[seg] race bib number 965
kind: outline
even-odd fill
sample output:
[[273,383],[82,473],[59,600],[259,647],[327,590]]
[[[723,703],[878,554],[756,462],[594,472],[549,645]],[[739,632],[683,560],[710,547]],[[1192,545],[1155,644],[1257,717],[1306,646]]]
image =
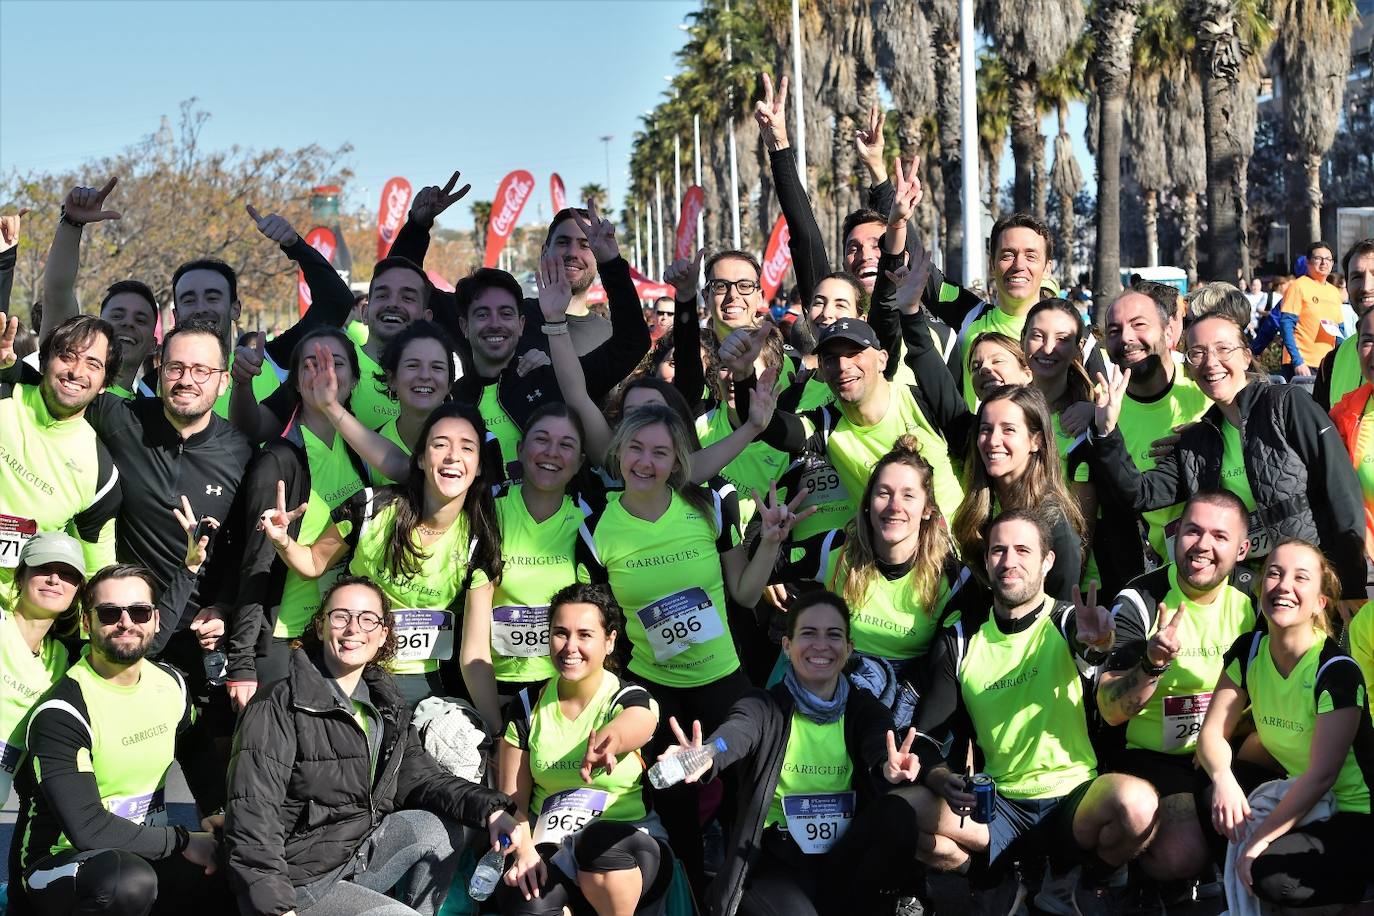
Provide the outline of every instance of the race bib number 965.
[[557,793],[546,798],[539,814],[538,821],[534,834],[535,843],[559,843],[568,835],[581,829],[604,812],[610,793],[588,788],[576,788]]

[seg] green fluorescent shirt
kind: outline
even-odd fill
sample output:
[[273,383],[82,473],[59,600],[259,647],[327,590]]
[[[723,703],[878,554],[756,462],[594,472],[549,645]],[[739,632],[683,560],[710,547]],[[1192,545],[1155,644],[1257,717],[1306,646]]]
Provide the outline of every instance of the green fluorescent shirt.
[[[188,699],[182,684],[168,672],[149,662],[142,663],[140,681],[132,686],[119,686],[101,677],[90,665],[88,648],[79,662],[67,670],[65,677],[76,683],[86,710],[91,745],[78,751],[77,768],[94,774],[104,809],[140,825],[166,826],[165,788],[166,776],[174,759],[177,733],[188,723]],[[57,698],[62,686],[60,681],[54,696],[34,709],[32,729],[43,716],[77,716],[76,708]],[[53,855],[73,847],[68,837],[61,832],[48,850]],[[34,758],[35,773],[41,785],[42,769]]]
[[1365,603],[1352,620],[1348,628],[1348,637],[1351,656],[1355,659],[1363,674],[1367,689],[1374,688],[1374,600]]
[[844,792],[852,790],[853,766],[844,737],[844,715],[835,722],[821,725],[794,711],[778,781],[765,820],[765,826],[787,825],[782,802],[785,796],[825,794]]
[[384,381],[380,380],[383,375],[381,366],[369,356],[361,344],[354,344],[359,364],[359,379],[350,401],[351,412],[368,429],[377,429],[401,414],[399,404],[391,395]]
[[1076,437],[1068,436],[1063,430],[1059,413],[1053,413],[1051,417],[1061,468],[1061,473],[1064,480],[1070,483],[1087,483],[1090,479],[1090,465],[1085,461],[1081,461],[1074,470],[1071,477],[1069,469],[1069,454],[1078,443],[1085,441],[1086,433]]
[[[597,808],[600,819],[617,822],[641,821],[646,815],[643,786],[644,762],[638,749],[619,758],[612,773],[596,770],[589,786],[579,773],[591,730],[600,730],[626,708],[637,707],[647,708],[658,718],[658,706],[643,687],[623,684],[612,672],[604,671],[596,694],[575,719],[566,719],[558,701],[556,678],[541,688],[534,688],[512,702],[513,715],[503,740],[528,752],[533,785],[529,808],[531,825],[538,829],[540,816],[551,797],[561,802],[560,794],[583,790],[607,793],[603,807]],[[528,713],[522,706],[523,698],[533,695],[537,689],[537,701]]]
[[[345,524],[359,526],[349,565],[350,574],[369,577],[381,587],[392,604],[393,612],[408,610],[446,611],[455,605],[462,592],[467,560],[472,550],[466,513],[462,514],[443,536],[426,548],[427,558],[422,562],[419,574],[412,578],[402,578],[384,565],[385,549],[395,524],[395,503],[389,502],[370,516],[364,514],[373,501],[366,498],[370,491],[364,491],[335,511],[333,518],[347,538],[353,536],[343,528]],[[420,674],[438,670],[439,661],[434,659],[395,661],[388,666],[393,674]],[[486,574],[480,570],[473,570],[471,587],[478,588],[489,583]]]
[[[852,608],[851,623],[851,638],[857,651],[894,660],[907,660],[925,655],[937,632],[940,608],[948,594],[948,583],[942,580],[941,596],[937,600],[936,607],[928,610],[916,600],[909,576],[891,581],[875,570],[863,600]],[[847,546],[829,554],[829,569],[825,577],[826,587],[837,594],[843,594],[846,582],[850,574],[845,558]]]
[[1330,405],[1334,407],[1346,395],[1360,386],[1364,382],[1358,354],[1358,335],[1352,335],[1339,344],[1332,369],[1329,398]]
[[588,581],[584,571],[581,576],[574,560],[574,548],[585,513],[566,495],[557,511],[541,523],[531,517],[522,495],[523,484],[514,484],[496,499],[496,512],[502,540],[503,575],[492,591],[491,659],[496,681],[524,682],[550,679],[556,674],[549,656],[548,601],[558,590],[577,581]]
[[[757,509],[753,497],[754,490],[766,498],[771,484],[777,482],[789,464],[789,456],[761,441],[755,440],[721,470],[719,475],[734,485],[739,496],[741,528],[747,528]],[[708,446],[728,437],[733,432],[728,415],[728,409],[723,405],[719,405],[696,419],[696,428],[701,445]]]
[[963,382],[963,392],[970,411],[976,411],[980,403],[974,391],[972,375],[968,369],[970,350],[973,341],[981,334],[989,332],[1001,333],[1019,342],[1026,319],[1026,314],[1014,315],[1007,312],[998,305],[986,309],[982,314],[965,325],[959,336],[959,348]]
[[[278,389],[286,376],[286,372],[277,366],[269,356],[265,356],[260,373],[252,379],[252,387],[257,403],[261,404],[274,392]],[[223,419],[229,420],[229,408],[233,385],[232,375],[230,375],[230,383],[223,394],[217,398],[213,407],[213,412]],[[232,371],[234,361],[232,353],[227,368]]]
[[495,437],[500,444],[503,466],[507,466],[518,459],[518,448],[522,433],[519,428],[506,412],[499,402],[498,383],[493,382],[484,386],[478,408],[489,434]]
[[[1171,434],[1173,427],[1199,420],[1212,403],[1177,364],[1171,386],[1160,398],[1149,402],[1136,401],[1128,393],[1123,401],[1118,427],[1136,467],[1142,474],[1156,466],[1156,460],[1149,455],[1151,443],[1160,438]],[[1182,503],[1173,506],[1141,513],[1141,517],[1148,526],[1148,542],[1159,564],[1171,562],[1173,554],[1166,530],[1182,513]]]
[[92,428],[82,416],[58,421],[48,410],[39,387],[15,384],[10,397],[0,398],[0,607],[12,608],[16,599],[14,573],[23,544],[38,531],[67,531],[82,541],[87,569],[94,571],[115,562],[114,510],[113,496],[118,490],[119,474]]
[[[1255,725],[1263,747],[1280,763],[1290,778],[1301,776],[1309,766],[1312,739],[1318,716],[1335,710],[1356,707],[1361,709],[1361,724],[1332,788],[1338,812],[1370,813],[1370,792],[1360,764],[1374,772],[1374,761],[1370,760],[1371,731],[1365,688],[1358,666],[1319,633],[1315,642],[1286,677],[1277,670],[1270,652],[1268,635],[1250,634],[1239,638],[1226,657],[1226,673],[1248,696]],[[1260,642],[1251,659],[1255,640]]]
[[1240,498],[1251,512],[1255,511],[1256,505],[1244,463],[1244,452],[1239,430],[1228,421],[1223,421],[1222,426],[1223,441],[1224,445],[1222,458],[1221,477],[1222,486]]
[[0,609],[0,687],[0,762],[0,796],[8,797],[13,778],[25,749],[25,732],[31,711],[40,697],[62,677],[69,664],[67,651],[58,640],[50,636],[43,639],[38,654],[34,654],[20,632],[13,614]]
[[[911,434],[918,440],[921,454],[933,467],[936,501],[946,518],[952,518],[963,498],[962,488],[952,465],[946,440],[931,427],[908,388],[894,384],[889,386],[889,406],[882,419],[872,426],[862,428],[843,415],[827,439],[827,455],[850,497],[846,518],[852,518],[858,501],[865,489],[872,469],[902,435]],[[814,425],[807,419],[808,434],[814,433]]]
[[610,493],[606,509],[591,536],[597,560],[606,571],[612,591],[625,612],[631,648],[630,671],[654,683],[672,687],[692,687],[710,683],[738,669],[739,661],[728,626],[721,556],[739,544],[739,532],[732,519],[705,517],[675,492],[668,509],[657,521],[648,522],[624,510],[619,493]]
[[1084,708],[1082,681],[1067,639],[1056,626],[1053,599],[1048,598],[1034,621],[1023,630],[1006,634],[999,626],[994,612],[970,638],[959,672],[961,694],[985,758],[985,771],[996,780],[999,793],[1014,799],[1038,799],[1064,796],[1083,782],[1096,777],[1096,756],[1089,738]]
[[[396,445],[408,456],[412,456],[412,451],[408,444],[404,441],[398,430],[398,418],[393,418],[376,431],[380,436]],[[386,477],[374,468],[373,476],[379,486],[396,484],[396,482]]]
[[1196,750],[1197,737],[1214,688],[1224,668],[1223,658],[1238,637],[1255,629],[1256,615],[1249,596],[1227,584],[1212,605],[1200,605],[1187,598],[1177,584],[1177,567],[1172,564],[1149,575],[1167,574],[1169,589],[1163,600],[1167,619],[1160,620],[1156,602],[1141,600],[1142,596],[1129,588],[1117,599],[1118,645],[1133,641],[1145,642],[1172,619],[1180,604],[1186,609],[1176,631],[1180,650],[1167,672],[1161,677],[1154,693],[1143,709],[1128,721],[1126,728],[1127,747],[1188,756]]
[[[342,436],[335,434],[333,445],[327,445],[304,426],[300,427],[310,471],[310,491],[297,542],[303,545],[312,545],[329,525],[332,511],[365,487],[355,468],[348,447]],[[295,638],[301,634],[318,609],[322,595],[343,572],[345,565],[340,561],[318,579],[305,579],[288,567],[273,635],[278,638]]]

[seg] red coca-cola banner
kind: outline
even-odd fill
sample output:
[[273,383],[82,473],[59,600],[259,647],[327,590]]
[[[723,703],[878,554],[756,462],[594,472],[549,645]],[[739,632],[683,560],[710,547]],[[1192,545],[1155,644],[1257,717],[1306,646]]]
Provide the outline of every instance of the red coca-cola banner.
[[[316,227],[309,231],[305,237],[306,243],[324,256],[326,260],[332,261],[337,244],[337,240],[333,231],[326,227]],[[304,276],[303,272],[298,271],[298,292],[300,313],[303,315],[311,305],[312,297]]]
[[386,257],[405,218],[412,194],[412,186],[404,177],[392,177],[387,181],[382,190],[379,208],[378,221],[377,261]]
[[552,200],[553,213],[556,214],[567,207],[567,202],[564,182],[557,173],[553,173],[550,180],[551,202]]
[[763,261],[762,288],[765,300],[771,300],[781,286],[792,260],[789,244],[790,234],[784,217],[779,216],[772,230]]
[[695,252],[695,238],[698,217],[704,208],[704,192],[700,186],[694,185],[688,188],[682,199],[680,217],[676,227],[675,246],[675,259],[691,259]]
[[516,170],[508,174],[502,179],[493,202],[483,265],[487,267],[496,267],[501,251],[515,228],[518,218],[534,187],[533,177],[528,171]]

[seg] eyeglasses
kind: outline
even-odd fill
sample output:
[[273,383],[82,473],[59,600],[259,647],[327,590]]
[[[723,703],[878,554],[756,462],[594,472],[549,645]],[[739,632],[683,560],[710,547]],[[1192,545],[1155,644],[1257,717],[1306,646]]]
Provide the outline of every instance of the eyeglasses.
[[215,374],[229,371],[226,369],[214,368],[198,364],[188,366],[178,362],[173,362],[162,365],[162,372],[169,381],[178,381],[188,372],[197,384],[204,384]]
[[1219,361],[1225,363],[1238,351],[1244,349],[1243,345],[1238,344],[1234,345],[1219,344],[1209,348],[1200,346],[1189,348],[1184,354],[1186,361],[1192,366],[1196,367],[1201,366],[1209,354],[1213,355]]
[[383,619],[381,615],[371,611],[353,612],[347,609],[336,609],[329,612],[327,616],[331,629],[342,630],[347,628],[351,621],[356,621],[359,629],[366,633],[374,632],[382,625]]
[[655,313],[658,317],[672,317],[676,314],[671,311],[659,311]]
[[120,605],[109,603],[102,603],[94,607],[94,613],[102,626],[111,626],[120,622],[126,613],[132,623],[138,625],[148,624],[151,620],[155,609],[153,605],[145,603],[126,605]]
[[1308,258],[1309,262],[1318,263],[1334,263],[1334,256],[1327,256],[1313,255]]
[[751,294],[761,287],[755,280],[745,279],[731,281],[720,279],[714,279],[706,282],[706,289],[714,296],[724,296],[733,287],[738,295],[746,296]]

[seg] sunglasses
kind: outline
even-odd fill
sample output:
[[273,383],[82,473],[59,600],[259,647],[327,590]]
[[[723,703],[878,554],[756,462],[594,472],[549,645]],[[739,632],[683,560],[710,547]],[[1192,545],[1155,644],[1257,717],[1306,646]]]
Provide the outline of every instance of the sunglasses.
[[117,624],[126,613],[133,624],[140,625],[150,623],[155,610],[153,605],[144,603],[125,605],[102,603],[94,607],[94,613],[102,626],[111,626]]

